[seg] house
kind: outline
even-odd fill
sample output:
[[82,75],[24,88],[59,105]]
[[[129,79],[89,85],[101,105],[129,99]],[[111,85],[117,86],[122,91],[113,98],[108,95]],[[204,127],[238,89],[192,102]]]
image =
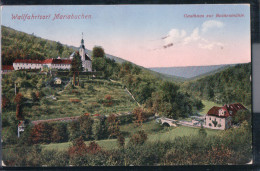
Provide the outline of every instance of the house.
[[5,74],[13,71],[14,69],[12,65],[3,65],[2,68],[2,74]]
[[[55,59],[53,58],[44,60],[40,60],[22,59],[16,59],[13,63],[13,70],[26,70],[41,69],[42,71],[43,67],[46,67],[52,69],[57,69],[68,70],[71,68],[71,64],[75,53],[74,53],[69,57],[71,58],[65,58],[63,59],[59,57]],[[83,70],[84,72],[89,71],[87,72],[92,72],[92,62],[86,51],[83,38],[82,37],[81,44],[79,49],[79,53],[81,57]]]
[[215,129],[219,129],[224,130],[230,128],[231,126],[232,117],[236,115],[236,113],[240,110],[247,110],[243,105],[239,103],[235,103],[235,104],[224,105],[223,107],[217,107],[215,106],[210,109],[207,113],[205,117],[205,121],[204,126],[208,128]]

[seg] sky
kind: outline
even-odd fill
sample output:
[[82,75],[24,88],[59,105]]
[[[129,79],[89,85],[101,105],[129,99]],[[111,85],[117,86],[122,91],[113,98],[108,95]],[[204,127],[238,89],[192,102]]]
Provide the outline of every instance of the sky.
[[[2,6],[2,25],[47,39],[61,42],[61,43],[74,46],[79,47],[82,36],[82,31],[86,49],[91,49],[95,46],[102,46],[106,53],[122,58],[144,67],[163,67],[186,66],[197,66],[227,64],[251,62],[250,17],[250,6],[246,4],[238,5],[111,5],[107,6],[103,5],[75,6]],[[53,19],[56,14],[65,15],[81,15],[88,16],[87,19]],[[50,16],[49,19],[34,19],[18,20],[11,17],[25,15],[29,16],[34,15]],[[239,14],[241,17],[216,17],[217,14]],[[204,17],[187,17],[187,15],[204,15]],[[211,18],[206,16],[211,14]]]

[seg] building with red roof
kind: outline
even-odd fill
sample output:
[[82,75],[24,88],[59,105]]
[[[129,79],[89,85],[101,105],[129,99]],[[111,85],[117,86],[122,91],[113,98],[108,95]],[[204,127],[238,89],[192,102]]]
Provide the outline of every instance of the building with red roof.
[[[71,58],[62,59],[59,57],[56,59],[52,58],[50,59],[40,60],[22,59],[16,59],[13,63],[13,69],[16,70],[22,70],[39,69],[43,70],[43,67],[47,67],[51,69],[59,69],[68,70],[71,68],[71,64],[75,53],[74,53],[69,57]],[[79,49],[79,53],[81,57],[82,63],[83,71],[87,71],[91,72],[92,70],[92,62],[90,58],[88,56],[86,52],[84,44],[84,40],[82,38],[81,43],[81,45]]]
[[5,74],[13,71],[14,69],[12,65],[3,65],[2,68],[2,74]]
[[15,70],[32,69],[43,69],[44,65],[45,66],[52,69],[62,69],[67,70],[65,69],[70,69],[72,60],[70,59],[63,59],[59,58],[55,59],[51,58],[52,59],[40,60],[22,59],[16,59],[13,63],[13,67]]
[[233,116],[235,116],[238,111],[241,110],[247,110],[242,104],[238,103],[234,103],[234,104],[225,105],[222,107],[213,106],[207,113],[205,117],[205,127],[215,129],[220,129],[224,130],[230,128],[231,126],[232,115]]

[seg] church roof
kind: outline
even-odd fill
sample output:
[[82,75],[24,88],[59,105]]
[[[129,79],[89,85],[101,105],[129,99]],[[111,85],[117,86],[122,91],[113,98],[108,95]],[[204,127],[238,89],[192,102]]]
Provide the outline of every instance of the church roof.
[[90,60],[91,61],[90,57],[86,54],[85,55],[85,60]]

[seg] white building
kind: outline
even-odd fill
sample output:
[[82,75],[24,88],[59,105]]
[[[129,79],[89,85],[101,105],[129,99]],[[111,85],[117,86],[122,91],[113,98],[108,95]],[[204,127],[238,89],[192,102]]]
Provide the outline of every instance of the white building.
[[51,58],[53,59],[39,60],[33,60],[23,59],[25,60],[18,59],[13,62],[13,66],[14,70],[18,70],[39,69],[43,69],[44,66],[46,66],[51,69],[60,69],[69,70],[71,66],[71,61],[73,60],[67,59],[55,59]]
[[239,103],[234,103],[236,104],[225,105],[222,107],[217,107],[215,106],[211,108],[208,112],[205,117],[205,123],[204,127],[214,129],[219,129],[223,130],[227,129],[231,127],[232,116],[236,115],[237,111],[242,110],[246,110],[246,109],[243,105]]
[[[69,57],[71,58],[61,59],[59,56],[57,59],[51,58],[53,59],[40,60],[22,59],[17,59],[13,62],[13,66],[14,70],[17,70],[40,69],[42,70],[44,66],[45,66],[51,69],[56,69],[69,70],[71,67],[71,63],[73,59],[73,57],[75,53],[74,53]],[[87,72],[92,72],[92,62],[88,55],[87,55],[84,44],[84,40],[82,38],[81,43],[79,50],[79,53],[81,57],[83,70],[84,72],[89,71]]]

